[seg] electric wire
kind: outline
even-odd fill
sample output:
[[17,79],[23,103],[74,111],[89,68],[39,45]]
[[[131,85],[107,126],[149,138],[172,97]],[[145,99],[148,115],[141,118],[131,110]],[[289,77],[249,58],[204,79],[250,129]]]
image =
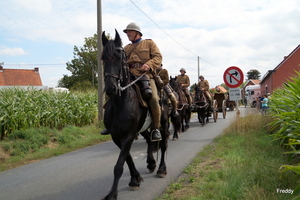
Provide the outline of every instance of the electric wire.
[[221,68],[215,65],[203,58],[194,53],[187,48],[181,44],[176,40],[162,28],[153,20],[137,5],[131,0],[130,0],[133,5],[137,8],[150,20],[161,30],[174,41],[179,45],[192,54],[196,56],[210,64],[216,67],[221,69]]

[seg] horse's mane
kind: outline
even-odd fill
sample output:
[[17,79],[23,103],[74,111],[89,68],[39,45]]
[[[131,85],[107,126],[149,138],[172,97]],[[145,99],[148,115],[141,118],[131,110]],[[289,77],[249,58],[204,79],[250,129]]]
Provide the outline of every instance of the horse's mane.
[[115,44],[113,40],[109,40],[105,46],[103,50],[102,56],[104,55],[109,57],[113,56],[115,49]]

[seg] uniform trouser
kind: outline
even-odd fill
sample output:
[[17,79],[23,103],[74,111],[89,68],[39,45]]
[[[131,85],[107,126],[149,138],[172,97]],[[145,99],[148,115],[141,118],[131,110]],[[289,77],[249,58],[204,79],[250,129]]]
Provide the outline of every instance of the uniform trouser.
[[189,93],[187,88],[183,88],[185,89],[182,89],[187,99],[189,105],[191,105],[192,101],[192,99]]
[[209,91],[205,91],[205,93],[204,93],[210,104],[212,107],[212,99],[210,94]]
[[164,90],[167,94],[172,104],[174,112],[175,111],[176,111],[178,107],[178,103],[173,92],[172,91],[169,85],[167,85],[163,87]]
[[159,99],[156,86],[155,81],[152,77],[150,80],[150,86],[152,90],[152,96],[150,100],[149,99],[149,103],[152,115],[153,124],[155,129],[157,129],[161,126],[160,125],[161,109],[159,103]]

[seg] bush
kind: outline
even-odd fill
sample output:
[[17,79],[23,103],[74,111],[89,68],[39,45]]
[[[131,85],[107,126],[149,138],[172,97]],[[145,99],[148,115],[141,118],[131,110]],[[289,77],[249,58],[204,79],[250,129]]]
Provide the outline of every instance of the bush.
[[[292,158],[296,158],[294,162],[298,162],[297,164],[291,165],[283,165],[282,167],[283,171],[287,170],[291,170],[296,173],[300,175],[300,165],[299,161],[300,151],[300,97],[300,72],[295,72],[298,74],[290,79],[282,88],[275,91],[270,99],[271,116],[273,117],[273,122],[269,124],[272,126],[273,136],[275,140],[280,140],[281,145],[283,145],[287,151],[286,154],[291,154]],[[294,193],[299,195],[298,197],[300,198],[300,184]]]

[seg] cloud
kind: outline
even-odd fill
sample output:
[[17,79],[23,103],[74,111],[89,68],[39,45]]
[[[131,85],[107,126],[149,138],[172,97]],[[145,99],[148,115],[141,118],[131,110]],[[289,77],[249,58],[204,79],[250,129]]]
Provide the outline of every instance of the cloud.
[[[238,66],[246,73],[252,69],[258,69],[263,75],[266,71],[274,68],[282,61],[283,57],[289,54],[300,42],[300,1],[290,0],[283,1],[279,0],[246,0],[242,1],[230,0],[201,1],[197,0],[177,0],[174,4],[174,0],[154,0],[150,1],[142,0],[111,0],[102,2],[102,29],[114,37],[116,28],[119,32],[124,45],[130,43],[122,30],[131,22],[137,22],[141,28],[145,39],[149,38],[154,40],[162,52],[164,65],[169,71],[169,75],[178,75],[180,67],[185,67],[192,83],[198,82],[198,55],[200,59],[199,66],[200,71],[211,83],[211,87],[223,82],[222,77],[224,71],[231,66]],[[84,38],[93,36],[97,31],[97,0],[74,0],[70,1],[66,0],[41,0],[12,0],[10,1],[0,1],[0,7],[4,8],[0,17],[1,36],[6,41],[10,38],[11,44],[1,44],[12,49],[16,46],[25,49],[32,54],[32,49],[22,46],[26,42],[30,41],[43,47],[43,43],[54,44],[52,53],[56,51],[60,54],[49,56],[49,61],[43,61],[48,63],[53,61],[57,57],[70,59],[72,52],[65,56],[54,46],[71,45],[83,46]],[[65,63],[69,60],[61,60]]]
[[10,48],[4,47],[5,48],[1,48],[0,51],[0,55],[5,55],[14,56],[25,55],[27,54],[22,48],[18,47],[14,48]]

